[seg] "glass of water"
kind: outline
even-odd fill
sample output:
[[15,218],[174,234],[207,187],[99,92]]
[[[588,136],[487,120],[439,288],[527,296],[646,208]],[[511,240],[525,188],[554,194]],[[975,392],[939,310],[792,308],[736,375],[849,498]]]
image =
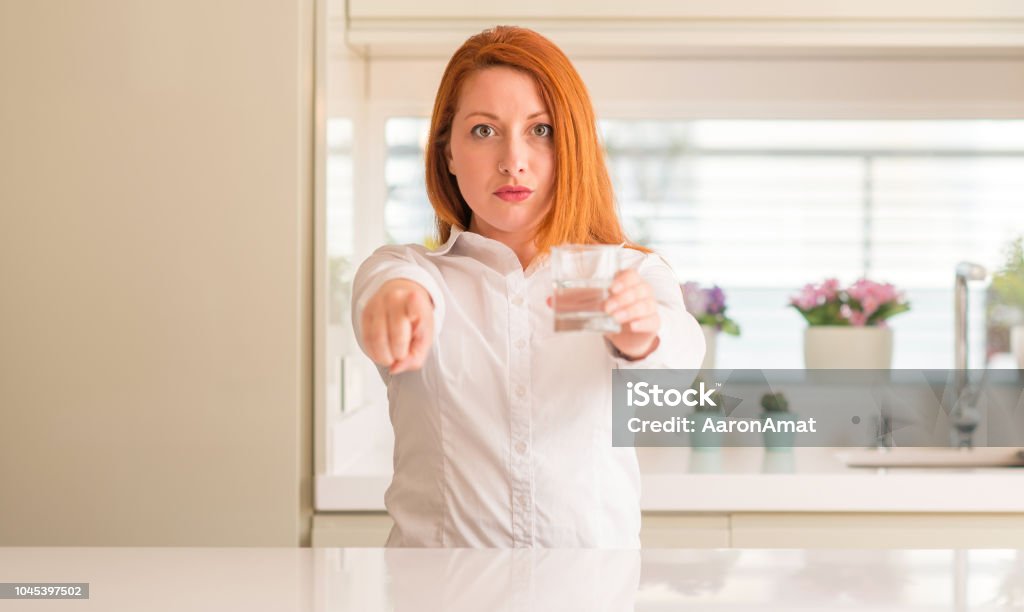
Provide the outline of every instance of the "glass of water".
[[620,247],[616,245],[564,245],[551,248],[551,265],[554,288],[553,306],[556,331],[580,331],[619,332],[621,328],[617,321],[603,310],[603,303],[609,296],[610,288],[620,264]]

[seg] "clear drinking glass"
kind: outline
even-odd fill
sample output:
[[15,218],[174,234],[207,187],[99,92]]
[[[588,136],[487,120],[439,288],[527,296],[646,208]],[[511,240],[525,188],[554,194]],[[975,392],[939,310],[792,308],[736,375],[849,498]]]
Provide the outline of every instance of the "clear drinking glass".
[[553,306],[556,331],[580,331],[619,332],[621,327],[613,317],[602,310],[603,302],[608,298],[610,287],[620,264],[620,247],[616,245],[564,245],[551,248],[551,265],[554,288]]

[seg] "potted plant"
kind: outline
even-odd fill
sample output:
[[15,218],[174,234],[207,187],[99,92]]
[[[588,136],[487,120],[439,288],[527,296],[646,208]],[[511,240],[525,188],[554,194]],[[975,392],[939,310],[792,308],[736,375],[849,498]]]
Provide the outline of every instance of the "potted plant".
[[804,339],[805,367],[809,369],[843,368],[848,369],[890,369],[892,360],[892,331],[887,324],[887,319],[910,309],[910,304],[893,285],[861,278],[847,288],[841,288],[837,279],[831,277],[818,285],[808,284],[795,296],[790,298],[790,306],[798,310],[808,323]]
[[[788,402],[782,392],[768,392],[761,397],[760,403],[764,411],[760,417],[765,420],[769,418],[776,422],[783,420],[791,421],[796,417],[789,410]],[[766,451],[785,451],[792,448],[794,432],[779,432],[763,431]]]
[[1009,330],[1009,348],[1015,357],[1018,368],[1024,369],[1024,239],[1018,237],[1009,244],[1002,267],[993,275],[990,290],[990,300],[989,313],[994,326]]
[[687,311],[695,317],[700,324],[704,333],[706,344],[706,350],[704,359],[702,363],[702,369],[706,370],[715,368],[717,336],[718,332],[722,332],[736,336],[740,336],[740,329],[737,323],[726,315],[727,306],[725,293],[717,284],[709,288],[701,288],[699,284],[691,281],[681,285],[684,301]]

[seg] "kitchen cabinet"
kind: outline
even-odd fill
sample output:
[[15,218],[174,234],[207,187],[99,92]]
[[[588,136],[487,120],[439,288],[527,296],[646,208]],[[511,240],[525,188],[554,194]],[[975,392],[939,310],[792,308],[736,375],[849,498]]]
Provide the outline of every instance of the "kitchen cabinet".
[[673,52],[779,50],[802,52],[828,50],[887,52],[930,49],[961,50],[1020,48],[1024,43],[1024,4],[1008,2],[980,2],[976,0],[951,0],[944,2],[891,2],[884,0],[866,0],[856,3],[834,0],[793,0],[784,4],[744,0],[710,3],[697,0],[637,0],[628,3],[607,1],[567,0],[556,3],[534,0],[514,4],[476,2],[472,0],[440,0],[426,4],[417,0],[349,0],[345,40],[371,57],[448,54],[469,35],[496,24],[516,24],[541,30],[574,56],[664,55]]
[[1024,548],[1024,514],[1020,513],[819,513],[737,513],[730,516],[730,546],[738,548],[1018,548]]
[[[1024,547],[1024,471],[1019,468],[988,468],[880,469],[847,467],[839,457],[848,449],[796,448],[787,453],[767,453],[759,448],[724,448],[714,453],[694,453],[685,448],[637,448],[642,480],[642,545],[651,548],[771,548]],[[383,546],[392,522],[384,511],[383,496],[390,480],[390,448],[377,448],[336,474],[320,477],[317,484],[318,512],[313,521],[313,546]]]
[[[752,512],[718,513],[645,512],[642,519],[641,540],[644,548],[1024,548],[1024,513],[762,513]],[[313,530],[313,547],[372,547],[384,545],[393,521],[384,513],[331,513],[315,515]]]
[[730,517],[726,514],[692,514],[651,512],[642,514],[641,529],[641,545],[646,548],[725,548],[730,546]]
[[732,0],[710,3],[700,0],[635,0],[630,3],[586,0],[563,0],[555,4],[544,0],[529,0],[511,5],[500,3],[482,3],[471,0],[436,0],[428,4],[415,0],[348,0],[348,17],[353,20],[372,18],[379,19],[499,19],[595,19],[599,18],[718,19],[746,20],[753,19],[918,19],[975,20],[1024,17],[1024,7],[1016,3],[969,0],[951,0],[944,2],[893,2],[886,0],[864,0],[853,4],[840,0],[791,0],[783,5],[779,3],[765,3],[758,0]]
[[[729,516],[722,514],[645,513],[642,520],[641,539],[644,547],[685,548],[723,548],[729,546]],[[386,513],[364,513],[336,513],[315,515],[312,532],[312,547],[340,547],[383,546],[393,523]]]
[[311,546],[315,548],[322,547],[375,547],[384,546],[393,523],[387,513],[377,512],[353,512],[345,513],[315,514],[313,518]]

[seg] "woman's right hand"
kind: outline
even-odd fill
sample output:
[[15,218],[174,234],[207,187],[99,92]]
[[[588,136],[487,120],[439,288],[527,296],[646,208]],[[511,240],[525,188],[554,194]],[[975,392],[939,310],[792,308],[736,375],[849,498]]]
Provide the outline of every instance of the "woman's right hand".
[[363,345],[369,357],[377,364],[388,367],[391,374],[418,369],[423,365],[433,340],[434,316],[432,300],[424,287],[413,281],[405,279],[395,279],[384,283],[363,309],[361,324]]

